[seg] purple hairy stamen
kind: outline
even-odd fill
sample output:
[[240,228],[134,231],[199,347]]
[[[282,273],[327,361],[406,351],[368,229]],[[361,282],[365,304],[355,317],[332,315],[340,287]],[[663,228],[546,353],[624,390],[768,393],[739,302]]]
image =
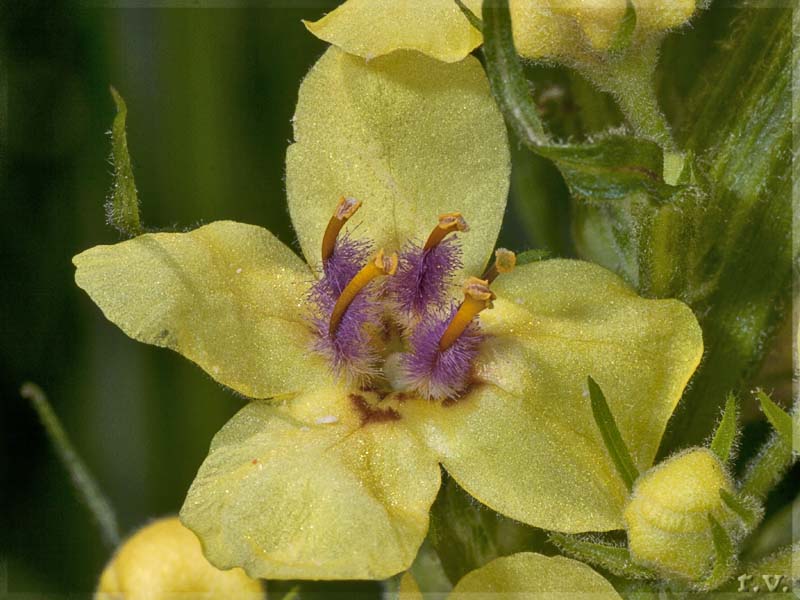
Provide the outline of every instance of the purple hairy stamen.
[[426,251],[418,244],[411,242],[407,243],[399,254],[399,263],[397,273],[387,285],[387,292],[399,312],[410,322],[417,322],[433,309],[444,305],[447,299],[454,272],[462,267],[460,247],[454,238],[448,238]]
[[371,285],[357,296],[344,313],[334,335],[329,332],[330,319],[337,300],[349,282],[354,278],[371,254],[371,242],[357,241],[345,235],[337,239],[332,255],[323,261],[322,277],[312,285],[308,295],[308,300],[314,308],[311,325],[315,335],[312,350],[326,357],[334,374],[352,383],[363,383],[378,373],[379,352],[374,343],[375,333],[380,323],[381,309],[376,285]]
[[453,344],[444,350],[440,350],[440,339],[455,315],[458,307],[453,305],[446,315],[430,314],[421,321],[414,330],[409,339],[410,351],[402,355],[401,365],[405,384],[425,398],[442,400],[455,398],[465,391],[469,384],[474,361],[479,351],[480,344],[483,339],[479,324],[474,319]]

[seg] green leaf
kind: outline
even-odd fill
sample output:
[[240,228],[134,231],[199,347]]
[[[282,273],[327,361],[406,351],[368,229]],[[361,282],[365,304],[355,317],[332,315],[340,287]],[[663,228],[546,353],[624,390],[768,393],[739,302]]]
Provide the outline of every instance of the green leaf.
[[42,389],[33,383],[25,383],[20,390],[20,395],[30,401],[31,405],[36,411],[44,427],[48,437],[63,466],[70,476],[74,488],[91,513],[98,525],[104,542],[109,548],[116,548],[120,541],[119,529],[116,516],[111,504],[102,491],[86,465],[77,452]]
[[587,380],[593,416],[605,444],[607,450],[618,472],[629,490],[633,489],[633,485],[639,474],[634,464],[629,451],[622,437],[603,393],[601,389],[590,375]]
[[774,552],[780,547],[792,544],[794,537],[795,523],[800,523],[800,496],[796,496],[794,500],[770,514],[748,538],[741,555],[743,562],[752,562],[760,559]]
[[560,550],[576,559],[602,568],[618,576],[626,578],[656,579],[658,576],[650,570],[642,566],[636,564],[627,547],[608,544],[576,536],[552,533],[549,538]]
[[612,585],[600,575],[583,563],[560,556],[549,557],[527,552],[496,559],[485,566],[466,575],[455,587],[448,599],[453,600],[496,600],[500,598],[547,598],[551,597],[588,598],[595,600],[620,600],[621,598]]
[[710,448],[720,459],[724,463],[729,463],[732,458],[735,445],[738,434],[738,408],[736,399],[733,394],[729,394],[726,403],[721,419],[718,425],[711,443]]
[[730,37],[715,44],[717,55],[697,78],[697,85],[688,99],[685,148],[695,154],[703,178],[709,182],[708,197],[702,210],[692,209],[686,219],[696,222],[696,230],[690,239],[688,264],[692,272],[677,295],[688,300],[700,318],[709,352],[670,429],[665,448],[699,443],[707,434],[730,390],[744,390],[770,346],[769,341],[790,305],[792,260],[792,101],[792,34],[792,10],[787,7],[741,7],[730,28]]
[[477,31],[482,32],[483,24],[480,18],[465,4],[463,0],[454,0],[456,4],[470,23]]
[[111,87],[110,91],[116,106],[117,113],[114,119],[111,132],[112,146],[112,162],[114,169],[114,181],[111,193],[106,203],[106,215],[109,224],[128,237],[136,236],[143,232],[139,212],[139,201],[127,144],[126,126],[127,110],[125,102],[115,88]]
[[546,250],[532,249],[521,252],[516,255],[516,265],[519,266],[548,259],[551,253]]
[[756,456],[749,464],[742,479],[740,486],[741,493],[752,496],[759,500],[763,501],[774,486],[778,483],[785,472],[796,459],[791,446],[779,433],[775,431]]
[[455,583],[469,572],[486,564],[496,558],[523,550],[532,550],[542,545],[544,538],[543,532],[509,519],[482,505],[468,494],[450,477],[446,477],[431,511],[431,524],[430,537],[450,580]]
[[[772,332],[782,320],[789,303],[792,254],[791,243],[791,14],[784,8],[738,8],[730,39],[718,40],[715,59],[708,61],[689,99],[684,119],[686,164],[681,185],[668,185],[663,181],[664,161],[657,144],[619,135],[557,147],[525,133],[536,114],[528,93],[505,93],[527,87],[508,52],[494,51],[500,59],[486,61],[490,78],[508,84],[493,86],[510,125],[533,150],[552,159],[559,167],[574,198],[573,225],[577,254],[618,272],[645,296],[681,298],[699,315],[710,350],[667,435],[663,450],[700,444],[711,429],[729,392],[741,390],[767,350]],[[488,55],[493,33],[485,16]],[[515,100],[504,105],[503,94]],[[486,9],[494,18],[499,9]]]
[[765,393],[759,389],[756,394],[763,412],[775,430],[783,439],[787,444],[792,445],[793,433],[792,418]]
[[721,487],[719,491],[720,496],[730,510],[736,514],[741,520],[747,531],[752,530],[759,522],[763,515],[763,509],[758,502],[751,498],[744,496],[738,496]]
[[736,561],[736,553],[735,548],[729,534],[712,515],[708,515],[708,519],[711,531],[715,555],[712,569],[710,573],[702,582],[698,587],[705,590],[714,590],[729,579],[735,567]]
[[613,53],[618,53],[627,49],[631,44],[636,27],[637,20],[636,15],[636,9],[631,0],[627,0],[625,13],[608,50]]

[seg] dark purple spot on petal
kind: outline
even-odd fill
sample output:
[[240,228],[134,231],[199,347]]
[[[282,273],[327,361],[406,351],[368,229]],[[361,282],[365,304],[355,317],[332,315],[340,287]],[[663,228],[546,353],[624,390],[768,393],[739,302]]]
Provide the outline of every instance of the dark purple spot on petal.
[[396,421],[401,419],[401,415],[398,411],[391,407],[383,408],[370,404],[364,396],[360,394],[350,393],[349,398],[354,407],[359,414],[362,426],[371,423],[376,423]]

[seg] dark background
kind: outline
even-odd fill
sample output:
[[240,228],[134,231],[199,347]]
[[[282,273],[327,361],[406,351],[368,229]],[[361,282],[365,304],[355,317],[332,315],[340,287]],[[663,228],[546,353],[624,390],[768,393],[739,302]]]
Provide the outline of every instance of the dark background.
[[[0,0],[0,263],[3,269],[0,297],[1,460],[0,590],[18,593],[89,593],[109,555],[86,509],[79,503],[30,406],[18,396],[20,383],[29,379],[43,386],[75,444],[114,505],[126,534],[154,517],[176,513],[214,433],[242,404],[190,363],[172,352],[133,342],[109,322],[73,282],[72,256],[91,246],[120,239],[104,222],[103,202],[111,183],[108,135],[115,109],[107,88],[113,83],[128,103],[128,139],[146,226],[181,230],[222,218],[262,225],[296,248],[286,209],[284,190],[284,152],[292,134],[290,121],[300,80],[326,46],[304,30],[300,18],[315,19],[338,2],[282,0],[210,8],[195,2],[144,2],[79,3]],[[567,195],[557,171],[512,143],[515,152],[513,191],[500,242],[516,250],[545,246],[555,254],[570,255]],[[687,32],[668,38],[660,72],[663,105],[680,135],[682,97],[699,71],[693,68],[714,45],[728,22],[725,10],[715,8],[701,16]],[[541,104],[542,112],[556,133],[572,137],[620,123],[612,103],[560,69],[534,68],[529,72],[542,89],[568,82],[577,97],[593,95],[592,105],[605,107],[588,114],[574,97]]]

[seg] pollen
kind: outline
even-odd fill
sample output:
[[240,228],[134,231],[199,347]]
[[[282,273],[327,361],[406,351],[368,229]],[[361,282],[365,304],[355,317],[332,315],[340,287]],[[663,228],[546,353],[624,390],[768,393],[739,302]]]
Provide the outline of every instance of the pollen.
[[341,230],[347,221],[355,214],[362,204],[361,201],[351,197],[341,196],[337,204],[334,213],[329,221],[323,237],[321,253],[323,261],[327,260],[333,255],[337,239]]
[[482,278],[490,284],[502,273],[509,273],[513,271],[516,265],[516,257],[515,253],[504,248],[498,248],[495,252],[495,261],[489,269],[484,274]]
[[444,352],[457,340],[472,321],[482,310],[493,307],[492,303],[496,296],[489,288],[489,282],[475,277],[470,277],[464,285],[464,299],[439,341],[439,349]]
[[426,251],[439,245],[441,242],[449,233],[457,231],[465,232],[469,229],[467,224],[460,212],[444,213],[439,216],[439,223],[433,230],[429,236],[422,250]]

